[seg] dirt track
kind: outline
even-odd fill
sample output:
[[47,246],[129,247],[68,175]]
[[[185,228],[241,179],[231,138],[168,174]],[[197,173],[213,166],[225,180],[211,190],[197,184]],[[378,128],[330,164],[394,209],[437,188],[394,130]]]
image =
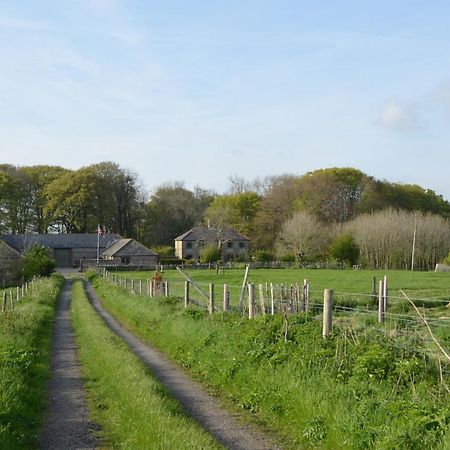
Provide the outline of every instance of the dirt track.
[[128,344],[130,348],[144,363],[163,385],[167,387],[175,398],[180,402],[186,412],[193,417],[225,447],[232,450],[259,450],[280,449],[281,447],[275,445],[267,436],[247,425],[243,425],[234,417],[220,406],[216,400],[208,395],[199,385],[191,380],[161,353],[144,343],[122,327],[112,316],[103,309],[97,296],[91,285],[85,280],[86,292],[92,305],[110,328]]
[[90,421],[88,410],[86,406],[80,367],[76,352],[76,346],[70,320],[71,281],[66,280],[64,288],[58,305],[53,340],[52,369],[52,375],[48,388],[48,414],[40,440],[40,448],[56,450],[67,449],[96,449],[96,440],[94,436],[95,425]]

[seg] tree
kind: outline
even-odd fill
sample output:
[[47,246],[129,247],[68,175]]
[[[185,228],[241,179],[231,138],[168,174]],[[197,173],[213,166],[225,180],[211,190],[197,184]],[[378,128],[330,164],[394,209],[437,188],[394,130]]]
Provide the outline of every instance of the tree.
[[55,269],[55,263],[49,254],[49,249],[43,246],[36,245],[30,248],[25,252],[16,269],[16,272],[19,279],[23,275],[24,280],[29,280],[36,276],[49,276]]
[[204,247],[201,252],[200,257],[200,262],[203,263],[207,263],[220,261],[222,257],[221,249],[217,247],[217,246],[213,244],[209,244]]
[[238,194],[222,195],[216,196],[207,210],[205,214],[211,225],[218,229],[223,229],[223,227],[230,227],[247,236],[252,237],[254,233],[254,220],[259,210],[259,206],[261,199],[259,195],[253,192],[243,192]]
[[351,266],[357,264],[359,256],[359,248],[354,241],[353,236],[349,233],[344,233],[337,237],[330,247],[330,255],[336,259],[341,262],[345,262]]
[[186,189],[183,184],[179,182],[174,183],[161,185],[157,188],[144,208],[144,220],[143,240],[146,244],[151,246],[158,245],[173,245],[174,238],[188,230],[201,221],[205,210],[214,196],[208,191],[197,188],[193,191]]
[[306,212],[297,212],[293,217],[283,224],[277,243],[277,253],[280,258],[286,255],[293,255],[297,261],[314,261],[324,256],[327,247],[331,239],[331,237],[323,225],[312,215]]

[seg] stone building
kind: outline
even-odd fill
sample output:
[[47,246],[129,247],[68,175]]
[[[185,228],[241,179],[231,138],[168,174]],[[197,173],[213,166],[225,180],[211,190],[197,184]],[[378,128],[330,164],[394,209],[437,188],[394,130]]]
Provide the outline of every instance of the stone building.
[[104,251],[102,253],[103,260],[120,265],[128,265],[135,266],[152,267],[157,265],[159,261],[158,255],[135,240],[133,239],[119,239],[110,246]]
[[14,268],[14,264],[20,260],[22,256],[20,252],[15,249],[5,242],[0,240],[0,288],[11,284],[15,281],[14,278],[15,275],[13,270]]
[[178,258],[189,260],[198,260],[204,247],[211,244],[218,245],[220,240],[222,244],[222,261],[248,260],[249,254],[250,240],[245,236],[230,228],[225,228],[219,232],[215,227],[197,226],[175,238],[175,253]]
[[100,259],[108,260],[115,265],[129,265],[152,266],[157,264],[159,258],[156,254],[133,239],[124,239],[118,234],[106,233],[99,237],[96,233],[73,233],[71,234],[12,234],[3,236],[2,241],[10,250],[3,250],[5,258],[12,257],[11,249],[18,258],[29,248],[38,245],[49,247],[50,255],[54,260],[57,268],[71,268],[80,267],[85,262],[96,262],[98,250]]

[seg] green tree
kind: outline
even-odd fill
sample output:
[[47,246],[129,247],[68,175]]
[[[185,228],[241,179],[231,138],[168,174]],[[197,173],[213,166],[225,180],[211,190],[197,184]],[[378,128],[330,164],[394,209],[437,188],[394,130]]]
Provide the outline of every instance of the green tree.
[[49,254],[49,249],[43,246],[36,245],[30,248],[25,252],[16,269],[16,272],[19,278],[23,276],[24,280],[29,280],[36,276],[49,276],[55,269],[55,263]]
[[339,261],[344,262],[352,266],[357,264],[359,256],[359,248],[355,242],[351,234],[345,233],[337,237],[330,247],[330,255]]
[[203,263],[217,262],[221,260],[222,256],[221,251],[222,250],[216,246],[218,245],[213,244],[209,244],[204,247],[201,252],[200,257],[200,262]]

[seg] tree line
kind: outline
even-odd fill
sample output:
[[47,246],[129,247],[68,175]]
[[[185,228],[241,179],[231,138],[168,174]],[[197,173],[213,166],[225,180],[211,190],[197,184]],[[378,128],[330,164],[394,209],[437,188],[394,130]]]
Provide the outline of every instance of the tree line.
[[236,176],[229,177],[230,186],[226,193],[221,194],[199,187],[187,189],[182,182],[168,183],[158,186],[149,195],[136,173],[113,162],[104,162],[73,170],[57,166],[26,166],[0,165],[0,233],[94,232],[99,223],[106,231],[136,238],[150,247],[168,251],[167,246],[173,246],[173,239],[199,223],[207,221],[218,229],[228,225],[249,237],[256,258],[282,258],[308,262],[332,258],[349,263],[359,263],[369,267],[407,267],[411,265],[411,246],[415,229],[417,268],[429,268],[450,251],[449,223],[450,205],[441,195],[417,185],[396,183],[377,179],[353,168],[339,168],[321,169],[301,175],[280,175],[249,180]]

